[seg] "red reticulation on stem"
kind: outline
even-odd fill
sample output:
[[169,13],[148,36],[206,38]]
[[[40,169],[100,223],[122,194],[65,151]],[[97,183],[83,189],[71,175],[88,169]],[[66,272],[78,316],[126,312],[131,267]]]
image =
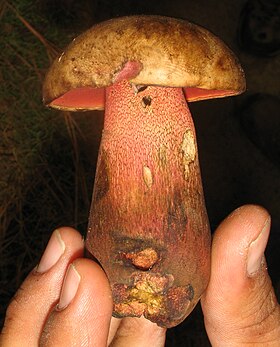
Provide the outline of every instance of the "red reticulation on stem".
[[[106,105],[103,134],[100,148],[93,195],[87,244],[87,248],[98,260],[106,272],[118,301],[114,311],[115,315],[125,316],[132,314],[132,306],[137,316],[143,314],[150,319],[164,325],[172,326],[180,321],[187,315],[199,298],[208,281],[209,269],[209,227],[203,197],[198,160],[194,125],[182,89],[151,86],[139,89],[124,80],[106,88]],[[165,300],[165,293],[158,290],[159,282],[171,276],[174,280],[168,290],[171,299]],[[182,302],[182,295],[190,285],[194,293],[193,299],[186,295],[186,304],[181,306],[174,303]],[[147,272],[140,282],[134,280],[137,268],[140,273]]]
[[[126,80],[107,88],[104,127],[101,150],[107,152],[111,180],[110,184],[112,189],[111,203],[119,206],[123,200],[127,198],[126,204],[130,203],[130,211],[134,210],[133,204],[140,204],[138,199],[134,201],[133,197],[151,189],[155,198],[161,194],[167,189],[169,190],[176,185],[186,185],[183,166],[184,155],[182,147],[186,129],[191,130],[194,143],[195,132],[190,114],[182,90],[178,88],[150,87],[138,93]],[[141,197],[146,200],[150,195],[145,194]],[[193,142],[189,146],[196,146]],[[151,209],[153,215],[155,211]]]

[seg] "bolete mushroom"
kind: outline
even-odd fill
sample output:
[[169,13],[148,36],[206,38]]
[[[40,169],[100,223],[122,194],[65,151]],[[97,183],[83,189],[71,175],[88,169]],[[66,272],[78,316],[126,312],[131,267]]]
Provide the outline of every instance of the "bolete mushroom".
[[161,326],[170,327],[177,325],[192,311],[208,283],[210,262],[210,230],[205,206],[199,166],[195,130],[187,102],[239,94],[246,88],[243,71],[233,53],[216,37],[203,28],[185,21],[161,16],[132,16],[113,19],[96,25],[75,39],[53,64],[46,76],[43,88],[43,97],[46,105],[62,110],[92,110],[105,108],[104,128],[99,153],[86,244],[88,252],[98,260],[109,278],[114,300],[114,317],[142,315]]

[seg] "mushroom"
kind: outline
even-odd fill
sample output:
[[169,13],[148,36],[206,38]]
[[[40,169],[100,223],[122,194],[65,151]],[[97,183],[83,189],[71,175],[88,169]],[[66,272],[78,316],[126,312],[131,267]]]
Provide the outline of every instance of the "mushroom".
[[245,87],[244,73],[232,52],[216,37],[203,28],[185,21],[161,16],[131,16],[109,20],[94,26],[74,40],[60,57],[55,60],[47,73],[43,87],[44,103],[50,107],[69,111],[105,109],[104,127],[99,152],[86,244],[87,252],[101,264],[109,279],[114,301],[114,317],[143,316],[161,326],[170,327],[177,325],[192,311],[208,284],[210,265],[210,229],[204,199],[199,165],[195,130],[187,102],[236,95],[244,91]]

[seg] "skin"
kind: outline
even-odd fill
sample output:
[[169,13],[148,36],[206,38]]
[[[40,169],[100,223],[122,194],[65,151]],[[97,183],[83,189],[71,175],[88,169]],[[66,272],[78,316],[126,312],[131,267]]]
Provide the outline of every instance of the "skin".
[[[166,330],[143,318],[127,318],[119,319],[111,318],[112,310],[112,302],[109,284],[104,273],[98,265],[91,260],[82,258],[84,245],[79,233],[72,228],[60,228],[55,234],[59,234],[60,241],[64,246],[59,258],[57,245],[54,247],[54,233],[37,269],[31,272],[17,292],[8,309],[4,328],[0,337],[0,347],[29,346],[91,346],[102,347],[107,345],[114,346],[128,346],[137,347],[150,345],[155,346],[164,346]],[[243,206],[232,213],[217,229],[214,235],[212,249],[212,267],[209,285],[202,299],[202,306],[206,327],[212,346],[217,347],[278,347],[280,339],[280,310],[267,271],[263,254],[269,234],[270,218],[266,210],[257,206]],[[68,282],[74,294],[67,306],[59,310],[55,309],[57,302],[61,303],[62,298],[61,289],[69,264],[73,264],[80,278],[78,287]]]

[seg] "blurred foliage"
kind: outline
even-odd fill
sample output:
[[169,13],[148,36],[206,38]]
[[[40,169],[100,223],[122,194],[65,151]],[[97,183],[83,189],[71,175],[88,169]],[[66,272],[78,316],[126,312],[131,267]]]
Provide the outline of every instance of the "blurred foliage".
[[86,226],[92,181],[90,176],[87,182],[83,167],[87,159],[81,157],[79,143],[82,139],[81,132],[70,114],[51,111],[42,106],[41,89],[44,75],[53,58],[60,52],[60,48],[49,42],[59,43],[61,48],[71,40],[75,33],[68,30],[63,32],[50,22],[50,18],[44,15],[46,2],[25,0],[16,0],[12,1],[0,1],[0,29],[1,33],[0,46],[0,111],[0,217],[0,304],[2,317],[7,302],[24,277],[37,262],[50,234],[51,230],[62,223],[78,227],[84,232]]

